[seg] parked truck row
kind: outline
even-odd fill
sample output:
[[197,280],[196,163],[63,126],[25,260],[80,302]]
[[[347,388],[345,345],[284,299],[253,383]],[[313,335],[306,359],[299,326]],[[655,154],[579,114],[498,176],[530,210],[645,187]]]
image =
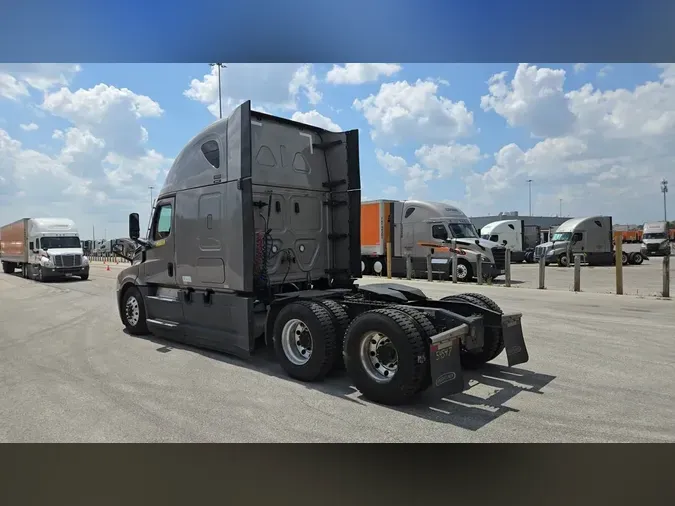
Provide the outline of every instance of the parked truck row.
[[[505,314],[494,301],[480,294],[461,294],[433,300],[418,289],[400,284],[381,283],[359,286],[364,260],[360,243],[362,220],[358,130],[337,133],[252,110],[246,101],[227,118],[214,122],[190,141],[174,161],[155,205],[147,239],[141,239],[138,213],[129,216],[129,236],[137,245],[130,265],[117,276],[117,296],[120,319],[131,334],[150,334],[244,357],[252,356],[260,344],[272,346],[285,373],[304,382],[319,381],[335,368],[345,368],[355,387],[368,399],[385,404],[401,404],[430,387],[440,394],[452,394],[468,388],[462,371],[491,361],[505,350],[510,366],[529,360],[523,336],[520,314]],[[425,210],[418,203],[382,203],[396,219],[382,222],[389,234],[384,241],[400,237],[399,252],[415,249],[415,244],[429,237],[416,235],[425,221],[404,229],[408,209]],[[440,240],[455,236],[481,246],[487,243],[459,229],[470,224],[449,217],[445,209],[425,226],[442,225],[446,233]],[[483,246],[488,253],[493,245]]]
[[77,228],[72,220],[64,218],[24,218],[4,226],[0,230],[0,259],[4,273],[9,274],[13,273],[18,269],[23,277],[40,281],[76,276],[83,280],[89,278],[89,262],[82,249]]
[[391,247],[391,262],[392,276],[403,277],[407,274],[406,257],[410,256],[413,272],[423,276],[427,275],[427,254],[432,253],[433,272],[449,275],[452,269],[453,245],[458,257],[457,276],[460,281],[470,281],[477,273],[477,264],[480,257],[483,276],[487,279],[493,279],[505,273],[506,249],[504,245],[481,238],[467,216],[459,209],[444,203],[412,200],[376,200],[361,203],[361,270],[363,274],[387,274],[387,248]]

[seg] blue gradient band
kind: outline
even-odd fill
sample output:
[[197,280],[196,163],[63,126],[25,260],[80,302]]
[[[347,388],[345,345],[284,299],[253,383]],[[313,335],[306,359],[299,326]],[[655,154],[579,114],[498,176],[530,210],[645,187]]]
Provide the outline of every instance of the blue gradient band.
[[191,62],[195,61],[308,62],[346,61],[351,62],[391,61],[410,62],[480,62],[491,61],[568,62],[675,61],[675,3],[666,0],[564,1],[551,0],[467,1],[441,0],[280,0],[211,1],[205,0],[150,2],[119,0],[113,2],[25,0],[18,2],[4,2],[0,19],[0,60],[8,62]]

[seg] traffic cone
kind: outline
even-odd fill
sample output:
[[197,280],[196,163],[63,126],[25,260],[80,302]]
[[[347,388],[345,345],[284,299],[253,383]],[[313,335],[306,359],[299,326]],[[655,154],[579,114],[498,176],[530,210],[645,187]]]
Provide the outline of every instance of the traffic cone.
[[108,265],[106,265],[106,271],[110,271],[110,266]]

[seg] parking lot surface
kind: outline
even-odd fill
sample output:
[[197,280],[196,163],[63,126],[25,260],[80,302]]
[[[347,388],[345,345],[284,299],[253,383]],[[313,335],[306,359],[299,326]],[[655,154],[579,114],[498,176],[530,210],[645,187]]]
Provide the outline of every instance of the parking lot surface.
[[[507,311],[521,311],[531,362],[508,370],[503,354],[482,371],[471,375],[472,388],[445,400],[426,395],[413,405],[394,409],[365,402],[341,374],[318,384],[304,384],[287,379],[274,360],[264,354],[247,361],[176,345],[159,339],[134,337],[124,334],[115,303],[114,280],[122,265],[92,264],[90,280],[41,284],[9,275],[0,275],[0,442],[563,442],[675,442],[675,301],[559,290],[518,289],[419,281],[408,282],[435,297],[466,291],[486,293]],[[363,283],[383,281],[369,277]]]

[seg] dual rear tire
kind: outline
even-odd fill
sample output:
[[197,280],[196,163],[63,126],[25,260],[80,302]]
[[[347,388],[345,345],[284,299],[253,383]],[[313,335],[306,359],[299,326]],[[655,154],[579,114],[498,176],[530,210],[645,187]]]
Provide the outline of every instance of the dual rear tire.
[[[369,400],[386,405],[399,405],[407,402],[430,385],[429,339],[438,332],[431,320],[423,311],[404,305],[389,306],[363,312],[347,325],[349,319],[344,308],[336,300],[299,301],[288,304],[278,314],[275,323],[273,340],[277,357],[282,367],[289,376],[301,381],[312,382],[321,380],[333,369],[342,365],[356,388]],[[475,370],[498,356],[505,349],[501,329],[485,327],[484,346],[479,350],[461,350],[462,367]],[[472,293],[448,297],[442,300],[458,299],[503,314],[501,308],[485,295]]]
[[367,311],[359,315],[350,324],[346,311],[338,302],[330,300],[317,301],[299,301],[288,304],[278,313],[274,328],[274,348],[281,366],[290,377],[301,381],[312,382],[321,380],[333,369],[344,367],[358,390],[371,401],[389,405],[397,405],[405,402],[429,385],[428,360],[428,338],[436,332],[432,323],[422,312],[406,306],[395,306]]

